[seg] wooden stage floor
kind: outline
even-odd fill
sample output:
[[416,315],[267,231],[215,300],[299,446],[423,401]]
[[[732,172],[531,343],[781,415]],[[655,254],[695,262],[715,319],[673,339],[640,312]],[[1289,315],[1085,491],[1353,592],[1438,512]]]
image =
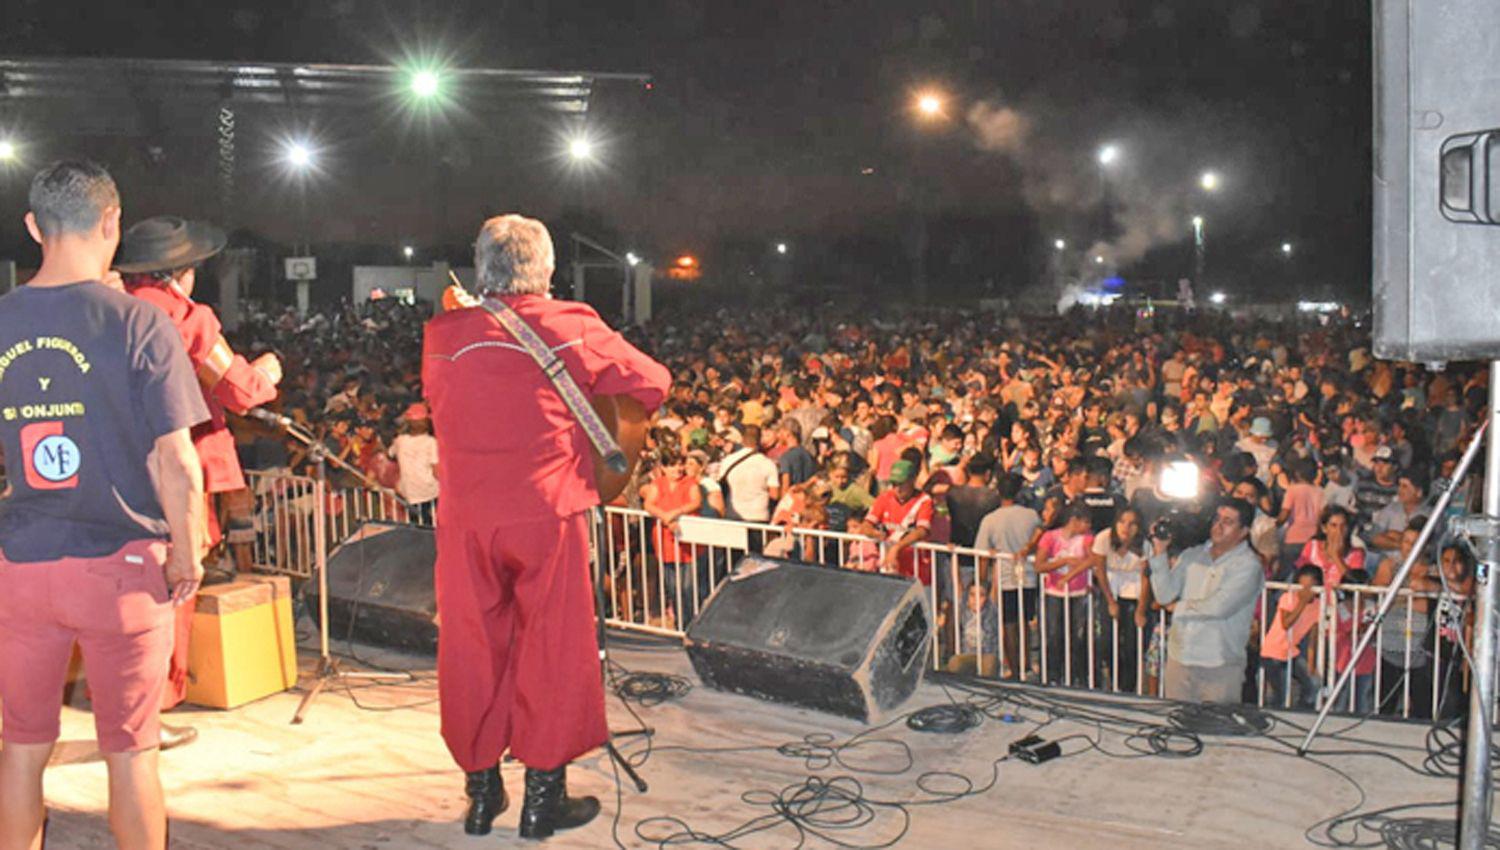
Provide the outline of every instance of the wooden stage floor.
[[[503,815],[491,837],[473,838],[461,834],[462,780],[440,741],[432,661],[361,649],[366,658],[416,670],[416,682],[327,693],[315,703],[305,725],[289,725],[299,695],[287,693],[229,712],[181,709],[170,719],[199,727],[200,741],[162,756],[175,848],[360,848],[464,848],[536,846],[516,838],[517,805]],[[1037,766],[1011,761],[999,764],[997,785],[984,794],[939,805],[875,806],[872,822],[859,829],[826,833],[846,845],[915,848],[1283,848],[1308,846],[1304,829],[1361,803],[1359,790],[1329,768],[1344,770],[1363,786],[1364,808],[1455,799],[1456,781],[1421,777],[1383,759],[1352,755],[1327,756],[1319,763],[1276,753],[1273,742],[1212,738],[1198,758],[1109,758],[1094,750]],[[915,765],[895,776],[808,763],[806,754],[779,754],[774,747],[819,732],[841,741],[864,730],[857,723],[695,687],[683,700],[639,710],[657,732],[654,752],[643,768],[649,794],[627,787],[617,835],[630,849],[659,846],[636,835],[636,825],[648,818],[673,815],[703,833],[721,833],[772,813],[765,800],[745,792],[776,791],[816,776],[856,775],[868,797],[889,803],[932,800],[916,783],[925,771],[957,771],[983,784],[1009,741],[1023,737],[1034,724],[994,720],[959,736],[916,733],[900,724],[871,736],[875,742],[842,751],[846,764],[880,770],[901,768],[907,745]],[[91,717],[85,710],[66,708],[61,745],[47,779],[53,850],[112,847],[104,820],[105,772],[94,749]],[[557,848],[611,848],[617,791],[609,759],[595,752],[573,767],[570,785],[604,800],[604,815],[582,830],[560,834],[545,844]],[[630,670],[693,675],[680,647],[626,638],[616,642],[615,659]],[[1349,734],[1419,764],[1424,728],[1370,721]],[[790,848],[798,844],[797,830],[785,823],[733,841],[736,848]],[[1067,720],[1046,729],[1047,737],[1097,734],[1093,725]],[[904,709],[947,701],[942,688],[929,681]],[[618,700],[610,698],[610,716],[617,729],[635,725]],[[502,770],[514,800],[520,786],[521,766],[507,763]],[[1368,743],[1323,740],[1318,749],[1369,750]],[[1113,753],[1127,753],[1122,736],[1105,734],[1101,744]],[[1070,754],[1090,746],[1080,737],[1063,744]],[[758,748],[705,754],[680,748]],[[659,838],[673,830],[653,821],[647,832]],[[836,846],[809,835],[805,847]],[[1032,720],[1038,710],[1005,707]],[[316,659],[303,652],[304,670]]]

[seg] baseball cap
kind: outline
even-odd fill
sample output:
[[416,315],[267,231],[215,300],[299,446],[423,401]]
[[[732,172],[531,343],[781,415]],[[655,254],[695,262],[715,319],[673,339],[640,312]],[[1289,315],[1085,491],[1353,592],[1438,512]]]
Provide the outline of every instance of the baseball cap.
[[915,466],[911,461],[901,460],[893,463],[890,470],[889,477],[890,483],[895,484],[903,483],[910,480],[915,473]]
[[1380,446],[1375,451],[1373,455],[1373,460],[1378,461],[1395,462],[1394,451],[1388,446]]
[[1253,421],[1249,432],[1252,436],[1263,437],[1268,437],[1272,436],[1273,432],[1271,421],[1268,417],[1256,417]]

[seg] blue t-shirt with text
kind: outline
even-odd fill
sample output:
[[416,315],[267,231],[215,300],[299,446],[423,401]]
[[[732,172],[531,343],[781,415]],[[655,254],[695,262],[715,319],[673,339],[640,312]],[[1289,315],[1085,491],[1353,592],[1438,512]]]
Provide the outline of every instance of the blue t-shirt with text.
[[10,492],[0,503],[0,547],[8,561],[29,562],[109,555],[134,540],[168,537],[168,527],[147,465],[157,438],[209,419],[202,394],[180,338],[169,318],[154,306],[94,281],[51,287],[22,287],[0,298],[0,435]]

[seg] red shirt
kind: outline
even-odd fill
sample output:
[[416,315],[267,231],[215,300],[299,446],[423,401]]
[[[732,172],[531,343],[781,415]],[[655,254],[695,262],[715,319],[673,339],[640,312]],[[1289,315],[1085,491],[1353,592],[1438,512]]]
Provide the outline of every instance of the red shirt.
[[[589,439],[540,367],[485,309],[477,307],[444,312],[427,323],[424,336],[423,389],[430,404],[439,451],[440,521],[476,525],[517,523],[571,515],[599,504]],[[503,297],[560,358],[585,395],[630,395],[650,411],[660,406],[671,383],[667,369],[632,346],[587,304],[524,294]]]
[[[894,544],[914,528],[932,529],[934,510],[932,498],[922,491],[916,491],[911,499],[902,503],[895,487],[884,491],[875,499],[866,516],[866,520],[881,529],[890,543]],[[930,559],[925,552],[918,558],[918,551],[913,547],[908,547],[897,556],[901,575],[918,577],[924,585],[931,583]]]
[[210,307],[194,302],[169,286],[158,284],[128,285],[130,294],[156,306],[168,315],[180,335],[199,380],[211,419],[191,429],[191,435],[203,469],[205,490],[210,493],[236,491],[246,486],[239,464],[233,437],[228,429],[225,409],[239,413],[274,400],[278,389],[264,373],[230,350],[221,333],[221,324]]

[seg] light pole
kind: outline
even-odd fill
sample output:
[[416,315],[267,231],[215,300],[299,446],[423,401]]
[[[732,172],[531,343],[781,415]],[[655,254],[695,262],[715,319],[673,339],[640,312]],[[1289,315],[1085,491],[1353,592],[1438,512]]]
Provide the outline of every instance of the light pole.
[[1118,159],[1120,155],[1120,149],[1118,145],[1110,143],[1101,146],[1096,155],[1101,191],[1101,201],[1098,231],[1098,242],[1107,242],[1110,222],[1110,186],[1108,170]]
[[[919,300],[925,301],[928,291],[927,266],[926,260],[930,241],[929,223],[931,202],[931,188],[926,171],[921,166],[922,156],[920,152],[913,158],[917,161],[912,171],[916,176],[913,187],[917,198],[917,224],[915,236],[908,246],[912,258],[913,288]],[[947,97],[940,91],[929,89],[917,93],[912,103],[912,107],[919,123],[935,129],[946,123],[947,113]]]
[[[317,165],[316,152],[310,144],[304,140],[294,139],[286,142],[281,156],[296,185],[300,216],[299,224],[302,241],[299,254],[303,256],[311,255],[310,236],[310,223],[307,193],[307,182]],[[299,315],[305,316],[310,306],[310,280],[296,280],[296,297]]]
[[1200,287],[1204,285],[1205,256],[1206,252],[1204,227],[1205,223],[1203,216],[1197,214],[1191,219],[1194,235],[1194,270],[1193,281],[1194,285]]

